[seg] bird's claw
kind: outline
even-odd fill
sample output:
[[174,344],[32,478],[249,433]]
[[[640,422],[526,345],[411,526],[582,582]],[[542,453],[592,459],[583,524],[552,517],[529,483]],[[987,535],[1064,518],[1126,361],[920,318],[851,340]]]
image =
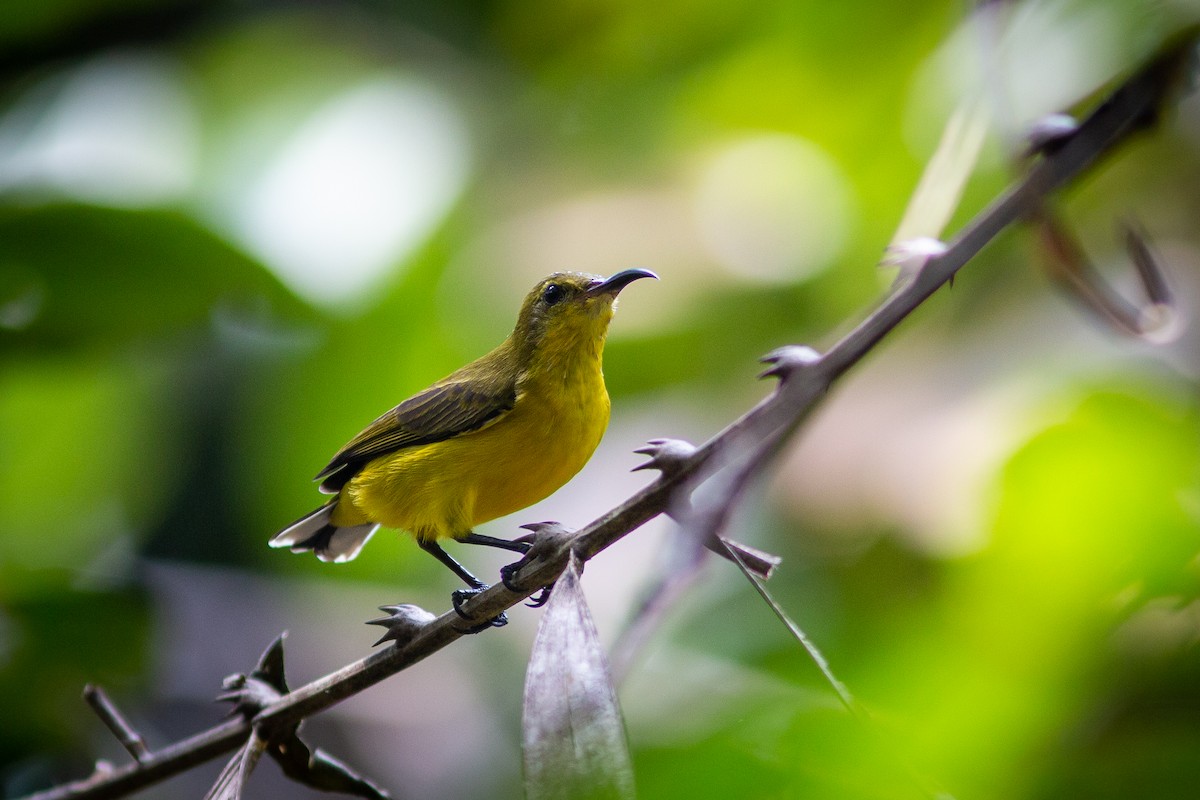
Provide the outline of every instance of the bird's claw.
[[[500,578],[503,585],[511,591],[517,594],[522,594],[529,590],[520,586],[515,579],[520,570],[532,560],[526,556],[516,562],[500,567]],[[540,608],[547,603],[554,584],[552,583],[543,587],[536,596],[531,597],[531,602],[525,603],[528,608]]]
[[518,594],[523,591],[514,581],[515,576],[527,562],[527,557],[522,557],[521,559],[513,563],[502,566],[499,571],[501,583],[510,591]]
[[482,592],[487,587],[480,587],[476,588],[455,590],[451,596],[453,607],[456,613],[464,619],[470,620],[470,617],[463,611],[462,606],[468,601]]
[[420,630],[437,618],[433,613],[412,604],[379,606],[380,610],[386,612],[388,616],[370,620],[366,624],[383,626],[387,629],[384,635],[372,646],[378,646],[388,641],[395,641],[398,646],[403,646],[413,639]]
[[539,608],[543,606],[549,601],[551,593],[555,584],[551,583],[541,589],[537,595],[531,596],[530,601],[525,604],[528,608]]
[[[489,587],[484,585],[476,588],[455,590],[451,595],[453,608],[457,615],[468,622],[474,621],[474,618],[465,612],[462,606],[473,597],[481,593]],[[461,631],[470,634],[475,634],[494,627],[503,627],[509,622],[506,613],[502,612],[493,618],[482,623]]]

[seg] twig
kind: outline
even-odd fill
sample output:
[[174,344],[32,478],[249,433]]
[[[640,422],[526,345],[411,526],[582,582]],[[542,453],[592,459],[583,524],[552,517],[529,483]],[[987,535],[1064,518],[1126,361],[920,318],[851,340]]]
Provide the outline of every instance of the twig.
[[137,762],[144,762],[150,753],[143,737],[127,721],[101,687],[88,683],[83,689],[83,697],[122,745]]
[[[972,220],[941,254],[930,259],[916,274],[814,365],[791,380],[782,381],[776,391],[695,451],[694,455],[564,541],[557,551],[525,568],[518,579],[529,591],[517,594],[499,583],[469,601],[463,609],[481,623],[518,603],[559,576],[571,551],[585,562],[660,513],[671,508],[674,494],[692,489],[697,477],[708,476],[745,453],[769,453],[774,447],[762,444],[777,441],[812,409],[833,382],[855,364],[1002,231],[1040,209],[1048,195],[1080,175],[1138,131],[1155,122],[1162,107],[1176,88],[1197,34],[1193,31],[1119,86],[1073,134],[1034,164],[1029,173]],[[411,639],[374,654],[289,693],[250,720],[236,718],[150,755],[141,762],[124,766],[30,796],[27,800],[77,800],[119,797],[233,749],[245,741],[253,725],[285,725],[313,715],[431,655],[461,637],[463,621],[451,610],[418,629]],[[740,493],[745,479],[734,480],[730,488]]]
[[1038,213],[1034,224],[1048,257],[1051,277],[1061,284],[1090,312],[1122,333],[1152,341],[1165,341],[1178,331],[1179,314],[1163,271],[1151,251],[1145,235],[1135,223],[1127,220],[1122,227],[1126,249],[1145,298],[1141,303],[1128,300],[1104,279],[1087,257],[1077,239],[1059,216],[1047,207]]

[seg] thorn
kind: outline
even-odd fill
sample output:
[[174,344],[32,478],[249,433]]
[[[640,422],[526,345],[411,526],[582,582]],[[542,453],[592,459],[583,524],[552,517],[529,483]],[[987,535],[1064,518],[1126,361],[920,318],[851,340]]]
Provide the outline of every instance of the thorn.
[[930,261],[943,255],[948,249],[948,244],[932,237],[919,237],[911,239],[894,242],[888,246],[880,263],[880,267],[898,267],[899,271],[892,286],[909,282],[917,277]]
[[1035,122],[1028,131],[1025,137],[1028,143],[1028,147],[1022,155],[1027,158],[1040,154],[1045,155],[1051,154],[1059,149],[1069,141],[1078,131],[1080,127],[1079,121],[1066,113],[1055,113],[1043,117]]
[[544,558],[567,544],[576,532],[557,521],[543,521],[545,522],[530,523],[519,526],[523,529],[531,531],[531,534],[521,537],[522,540],[531,542],[531,546],[520,561],[514,563],[523,565]]
[[287,631],[283,631],[261,655],[250,677],[264,681],[281,694],[285,694],[289,691],[286,681],[284,659],[284,645],[287,635]]
[[216,696],[216,702],[229,702],[234,704],[229,716],[240,714],[249,719],[280,698],[284,695],[268,682],[253,675],[249,677],[241,674],[233,674],[225,678],[222,685],[227,690]]
[[556,521],[541,521],[543,522],[528,523],[518,526],[522,529],[530,531],[531,533],[520,538],[533,542],[536,542],[538,538],[544,538],[548,536],[556,536],[564,534],[569,534],[573,533],[560,522]]
[[243,688],[247,680],[246,674],[238,673],[227,675],[222,681],[222,688],[229,690],[239,690]]
[[808,346],[789,345],[774,350],[759,359],[761,363],[765,363],[771,366],[759,374],[758,378],[775,377],[785,382],[795,371],[814,366],[820,362],[821,355]]
[[283,646],[287,635],[285,631],[278,636],[259,658],[255,668],[248,676],[240,673],[231,674],[222,680],[223,692],[216,697],[216,702],[229,702],[233,704],[230,715],[242,714],[248,719],[289,692],[284,672],[284,655]]
[[678,472],[694,455],[697,448],[691,443],[681,439],[663,438],[650,439],[646,447],[635,449],[634,453],[650,456],[650,460],[637,466],[633,467],[631,471],[654,469],[668,475]]
[[214,698],[214,702],[220,703],[229,702],[234,704],[234,708],[230,710],[229,715],[232,716],[238,712],[237,704],[241,696],[241,692],[245,685],[246,676],[239,673],[230,675],[223,679],[222,686],[226,691],[220,693]]
[[414,604],[382,605],[379,610],[385,612],[388,616],[366,621],[367,625],[377,625],[388,628],[382,637],[371,646],[375,647],[388,641],[395,641],[398,646],[404,646],[414,638],[426,626],[436,619],[436,615]]

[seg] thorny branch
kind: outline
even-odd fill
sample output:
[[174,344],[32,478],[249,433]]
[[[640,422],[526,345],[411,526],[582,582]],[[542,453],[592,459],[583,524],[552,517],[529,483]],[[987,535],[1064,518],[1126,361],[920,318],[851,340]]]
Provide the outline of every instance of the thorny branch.
[[[1044,145],[1028,173],[973,219],[942,251],[933,253],[889,298],[821,358],[806,357],[811,351],[777,351],[772,373],[781,378],[778,389],[707,442],[665,468],[651,484],[572,535],[560,538],[516,576],[523,591],[515,592],[499,583],[466,603],[463,610],[480,623],[517,604],[558,577],[572,552],[585,562],[654,517],[679,507],[676,503],[729,464],[742,463],[720,488],[725,500],[733,502],[834,383],[1003,230],[1036,214],[1051,193],[1076,179],[1136,133],[1152,125],[1185,82],[1189,82],[1197,31],[1190,32],[1121,84],[1073,132]],[[432,620],[414,619],[411,637],[397,637],[397,643],[282,696],[251,719],[233,718],[190,738],[149,753],[126,765],[98,770],[93,776],[29,796],[26,800],[95,800],[120,797],[239,747],[253,729],[268,732],[296,724],[430,656],[463,636],[463,620],[451,610]],[[704,523],[719,530],[723,520],[715,519]]]

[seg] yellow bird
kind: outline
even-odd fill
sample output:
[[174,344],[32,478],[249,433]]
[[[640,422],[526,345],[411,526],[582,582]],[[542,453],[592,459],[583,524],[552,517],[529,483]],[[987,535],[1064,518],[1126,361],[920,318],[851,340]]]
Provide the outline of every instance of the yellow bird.
[[[526,297],[511,335],[498,347],[383,414],[338,451],[317,477],[321,490],[336,497],[271,538],[271,547],[289,547],[294,552],[313,551],[321,561],[344,562],[355,558],[380,525],[405,531],[476,591],[487,587],[437,544],[443,538],[525,552],[528,544],[475,534],[472,527],[536,503],[556,491],[583,467],[595,450],[607,426],[611,406],[602,375],[602,352],[618,293],[634,280],[656,276],[645,269],[628,269],[605,279],[580,273],[558,272],[540,281]],[[455,607],[472,592],[455,592]]]

